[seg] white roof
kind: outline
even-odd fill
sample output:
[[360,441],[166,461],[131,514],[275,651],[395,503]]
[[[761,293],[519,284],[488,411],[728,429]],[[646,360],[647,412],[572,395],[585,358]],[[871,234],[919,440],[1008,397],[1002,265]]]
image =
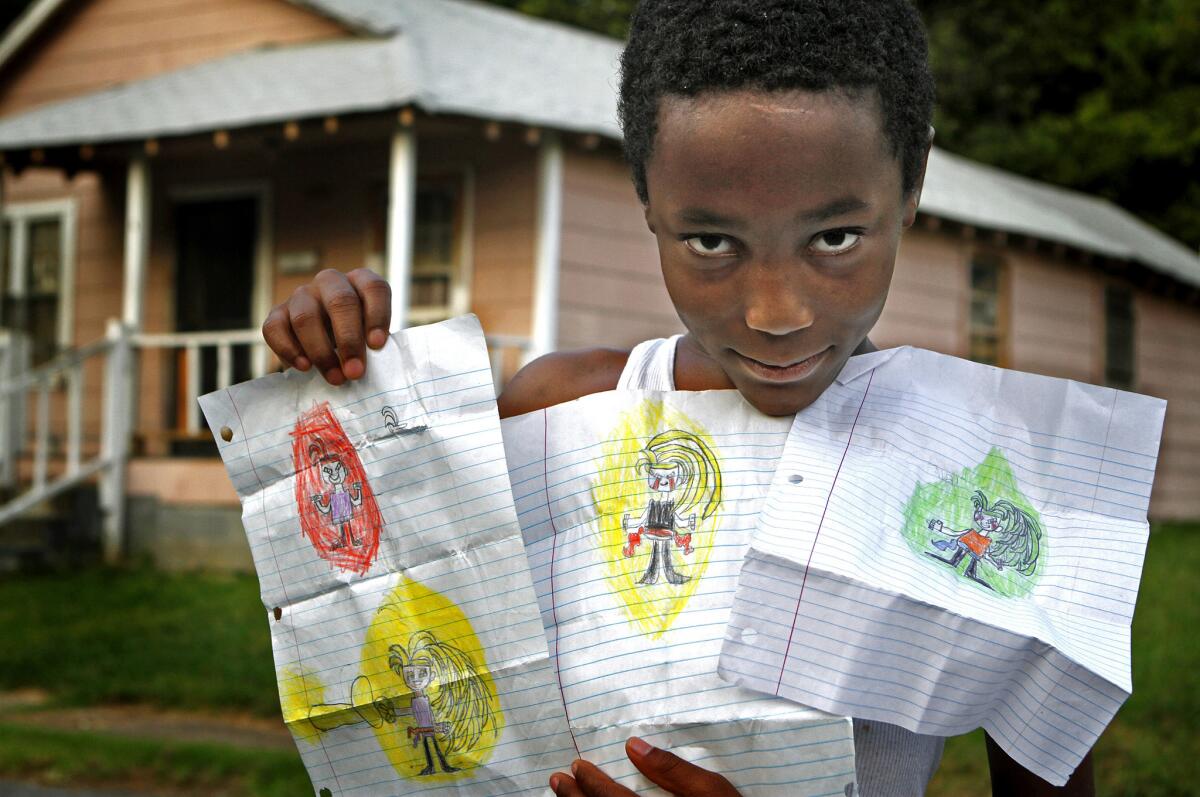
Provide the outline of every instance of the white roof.
[[[0,150],[137,140],[280,122],[307,117],[384,110],[412,104],[434,113],[454,113],[620,138],[616,115],[617,69],[620,41],[468,0],[292,0],[342,22],[365,35],[335,41],[253,50],[38,108],[0,120]],[[980,227],[1033,236],[1107,256],[1138,262],[1200,287],[1200,256],[1105,200],[1026,179],[937,150],[931,154],[921,208],[926,213]]]

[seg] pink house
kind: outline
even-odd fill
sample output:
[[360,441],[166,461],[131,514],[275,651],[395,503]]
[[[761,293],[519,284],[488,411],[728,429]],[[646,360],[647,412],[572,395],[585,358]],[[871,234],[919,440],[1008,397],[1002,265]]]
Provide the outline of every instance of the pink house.
[[[322,268],[372,267],[390,276],[398,321],[415,325],[474,311],[491,338],[496,379],[502,383],[526,358],[558,348],[629,344],[680,329],[657,269],[657,253],[621,158],[614,90],[618,41],[463,0],[36,0],[0,42],[0,149],[4,157],[0,292],[0,545],[22,546],[20,519],[99,483],[94,516],[107,554],[147,549],[166,564],[246,564],[237,505],[196,409],[195,395],[274,368],[256,330],[269,309]],[[918,224],[905,238],[889,303],[874,336],[879,345],[912,344],[1010,367],[1134,389],[1171,400],[1152,512],[1159,518],[1200,517],[1200,257],[1107,202],[1023,179],[935,150]]]

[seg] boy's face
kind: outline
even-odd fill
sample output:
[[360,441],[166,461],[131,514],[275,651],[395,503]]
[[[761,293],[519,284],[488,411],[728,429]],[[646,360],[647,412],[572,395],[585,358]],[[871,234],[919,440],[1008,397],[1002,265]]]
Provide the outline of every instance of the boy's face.
[[695,98],[667,97],[661,103],[653,155],[646,165],[648,190],[647,223],[656,236],[667,290],[690,335],[680,353],[685,389],[736,387],[757,409],[772,415],[792,414],[813,402],[831,383],[850,355],[865,347],[866,337],[883,309],[902,230],[914,221],[918,192],[903,197],[900,161],[890,152],[874,94],[854,99],[830,92],[743,90],[705,93]]

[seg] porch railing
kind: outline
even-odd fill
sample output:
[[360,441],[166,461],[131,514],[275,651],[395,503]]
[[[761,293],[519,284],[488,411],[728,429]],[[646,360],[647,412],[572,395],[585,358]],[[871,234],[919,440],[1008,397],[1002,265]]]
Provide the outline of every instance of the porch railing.
[[[101,546],[105,560],[118,560],[123,549],[125,517],[125,470],[135,439],[149,431],[139,420],[140,368],[149,352],[175,351],[178,399],[174,418],[169,413],[158,431],[174,439],[207,439],[197,399],[206,390],[226,388],[235,382],[238,351],[247,349],[252,369],[258,371],[266,361],[265,346],[258,330],[182,333],[134,333],[115,320],[109,321],[104,339],[65,353],[50,362],[34,368],[28,368],[28,348],[18,336],[0,330],[0,526],[40,503],[92,478],[99,478],[100,503],[103,514]],[[504,378],[529,357],[531,340],[516,336],[488,336],[488,345],[493,377],[499,389]],[[102,401],[98,414],[88,398],[89,375],[100,382]],[[206,360],[216,370],[204,377]],[[56,419],[61,428],[55,435],[51,431]]]

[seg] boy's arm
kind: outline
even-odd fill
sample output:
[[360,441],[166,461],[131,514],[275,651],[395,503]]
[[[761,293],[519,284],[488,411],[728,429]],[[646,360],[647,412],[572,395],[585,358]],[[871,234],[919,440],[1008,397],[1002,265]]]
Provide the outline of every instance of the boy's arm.
[[573,400],[591,394],[615,389],[629,355],[628,351],[599,348],[557,352],[542,356],[523,367],[510,381],[498,399],[500,417],[505,418],[523,414]]
[[990,736],[985,733],[993,797],[1005,797],[1009,795],[1024,797],[1094,797],[1095,793],[1092,755],[1090,751],[1064,786],[1055,787],[1027,770],[1008,756]]

